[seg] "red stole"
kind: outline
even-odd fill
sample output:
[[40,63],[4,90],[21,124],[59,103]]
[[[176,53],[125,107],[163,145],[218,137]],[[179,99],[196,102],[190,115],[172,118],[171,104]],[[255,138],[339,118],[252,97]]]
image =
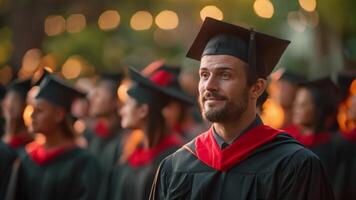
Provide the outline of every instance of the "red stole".
[[33,141],[33,138],[28,134],[30,133],[20,133],[20,134],[12,136],[10,138],[8,142],[8,145],[13,148],[15,149],[25,145]]
[[353,129],[353,130],[346,132],[341,132],[341,135],[346,139],[353,142],[356,142],[356,129]]
[[129,156],[128,161],[129,165],[133,167],[140,167],[148,164],[161,153],[171,147],[177,146],[177,147],[182,145],[183,144],[180,138],[175,135],[172,134],[167,136],[158,143],[155,147],[148,149],[144,149],[141,147],[136,148],[133,153]]
[[235,141],[227,147],[223,149],[220,148],[216,141],[214,137],[212,128],[208,131],[198,136],[195,141],[195,150],[197,158],[212,168],[221,171],[227,171],[232,167],[236,165],[250,156],[253,151],[259,147],[271,141],[279,134],[281,134],[281,131],[272,128],[268,126],[263,125],[259,125],[243,134]]
[[110,136],[110,131],[107,124],[104,120],[101,120],[97,122],[95,128],[95,133],[98,137],[102,138],[106,138]]
[[287,132],[291,134],[294,138],[307,147],[310,148],[329,142],[331,139],[331,133],[327,131],[309,134],[310,135],[305,135],[301,133],[301,128],[296,125],[292,125],[287,128],[286,129]]
[[31,144],[29,149],[28,150],[29,157],[39,165],[43,165],[56,158],[64,153],[69,151],[77,147],[75,144],[69,144],[54,148],[49,150],[44,147],[44,145],[35,144]]

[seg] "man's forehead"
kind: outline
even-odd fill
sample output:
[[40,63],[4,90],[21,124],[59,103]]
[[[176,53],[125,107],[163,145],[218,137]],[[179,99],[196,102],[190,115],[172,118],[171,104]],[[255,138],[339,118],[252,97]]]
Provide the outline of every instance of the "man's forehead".
[[240,59],[233,56],[227,55],[206,55],[202,57],[200,65],[200,69],[208,68],[212,68],[216,69],[223,68],[234,70],[240,70],[238,69],[244,67],[248,64],[246,63]]

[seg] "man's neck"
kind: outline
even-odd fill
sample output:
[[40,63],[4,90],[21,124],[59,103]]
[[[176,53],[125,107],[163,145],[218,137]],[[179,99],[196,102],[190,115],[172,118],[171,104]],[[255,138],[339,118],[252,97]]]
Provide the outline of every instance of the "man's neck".
[[233,120],[226,122],[220,123],[213,123],[213,126],[217,133],[225,142],[230,143],[242,133],[242,131],[246,129],[256,118],[256,112],[244,112],[239,119]]

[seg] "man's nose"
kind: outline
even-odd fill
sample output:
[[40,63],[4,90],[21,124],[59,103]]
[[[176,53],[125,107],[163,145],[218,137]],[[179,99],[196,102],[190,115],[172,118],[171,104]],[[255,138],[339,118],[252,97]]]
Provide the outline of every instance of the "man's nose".
[[205,89],[209,91],[214,91],[218,90],[218,84],[215,77],[213,76],[211,76],[206,80]]

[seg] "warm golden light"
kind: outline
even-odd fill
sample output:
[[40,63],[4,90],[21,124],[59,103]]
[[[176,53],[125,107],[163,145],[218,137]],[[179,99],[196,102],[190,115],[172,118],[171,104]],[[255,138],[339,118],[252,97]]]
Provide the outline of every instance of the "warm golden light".
[[301,7],[306,11],[311,12],[315,11],[316,7],[316,0],[298,0]]
[[80,58],[76,56],[72,56],[74,57],[70,57],[63,65],[62,68],[62,72],[63,76],[67,79],[73,79],[77,78],[80,74],[83,68],[83,64]]
[[203,21],[206,17],[210,17],[215,19],[222,20],[223,18],[223,12],[217,7],[213,5],[207,5],[209,6],[205,6],[200,12],[200,16]]
[[260,17],[263,18],[268,18],[266,19],[272,18],[272,17],[274,13],[274,8],[272,2],[271,2],[268,0],[256,0],[253,5],[255,13]]
[[77,132],[76,133],[82,134],[84,131],[86,127],[84,121],[82,120],[76,120],[73,127],[75,128],[73,129]]
[[41,51],[38,49],[29,49],[25,54],[22,61],[22,65],[21,72],[24,77],[32,75],[40,64],[41,63],[42,55]]
[[131,85],[131,81],[126,79],[124,80],[123,80],[117,91],[117,94],[120,101],[124,103],[125,102],[127,101],[128,97],[127,91]]
[[82,31],[85,28],[86,24],[86,19],[84,15],[82,14],[71,14],[67,19],[66,28],[67,32],[72,33],[78,33]]
[[132,29],[137,30],[145,30],[149,29],[152,25],[153,21],[153,17],[152,16],[149,12],[145,11],[137,11],[132,17],[130,21],[130,26],[131,24]]
[[155,21],[156,25],[160,28],[165,30],[169,30],[174,29],[177,27],[179,23],[179,19],[177,14],[173,11],[169,10],[165,10],[161,12],[156,16]]
[[269,97],[263,105],[263,112],[261,115],[261,119],[263,120],[264,124],[268,125],[274,128],[281,128],[284,118],[284,112],[277,102],[270,98]]
[[52,16],[48,16],[45,20],[45,26],[44,24],[45,33],[49,36],[53,36],[58,35],[64,32],[65,30],[65,21],[64,17],[57,15],[50,15]]
[[349,90],[350,94],[352,95],[356,95],[356,79],[354,79],[351,84]]
[[120,22],[120,17],[119,13],[115,10],[108,10],[104,12],[103,12],[100,16],[98,20],[98,25],[100,29],[105,30],[110,30],[114,29],[118,27]]
[[25,108],[24,112],[23,113],[23,118],[26,126],[29,127],[30,127],[32,123],[32,119],[31,116],[33,112],[33,110],[34,110],[32,105],[27,105]]

